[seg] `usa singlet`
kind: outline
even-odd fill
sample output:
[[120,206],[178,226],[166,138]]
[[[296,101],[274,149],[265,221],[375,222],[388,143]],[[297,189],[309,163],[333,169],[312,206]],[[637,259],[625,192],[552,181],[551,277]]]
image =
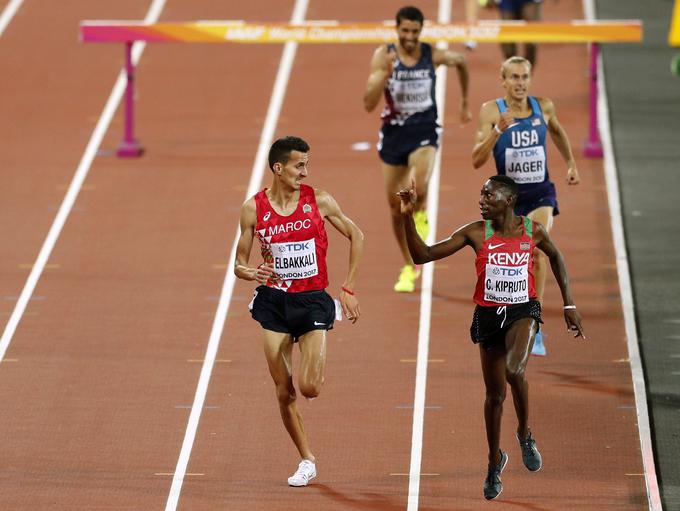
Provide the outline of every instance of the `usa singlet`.
[[328,242],[323,219],[319,212],[313,187],[301,184],[299,201],[296,209],[291,215],[285,216],[279,215],[272,207],[267,197],[265,189],[255,195],[257,218],[255,234],[261,245],[261,251],[264,262],[273,265],[277,277],[268,279],[267,286],[289,292],[299,292],[325,289],[328,285],[326,258]]
[[[406,66],[398,59],[384,89],[385,99],[385,106],[380,118],[384,123],[401,126],[426,122],[436,124],[437,110],[435,97],[436,75],[432,59],[432,46],[426,43],[421,43],[421,56],[417,63],[411,67]],[[389,44],[388,49],[394,49],[395,45]]]
[[536,298],[535,285],[533,271],[533,256],[534,244],[532,235],[533,229],[533,222],[527,217],[522,217],[524,227],[522,236],[507,238],[501,237],[494,231],[490,220],[485,221],[485,240],[475,259],[477,282],[473,299],[476,304],[483,306],[498,306],[524,303]]
[[[533,189],[541,189],[549,183],[549,175],[546,156],[546,141],[547,127],[539,103],[535,97],[529,95],[528,100],[531,107],[532,113],[528,118],[515,118],[516,124],[503,132],[495,144],[493,151],[497,173],[512,178],[520,187],[520,192],[528,192]],[[500,98],[496,100],[499,111],[503,113],[508,109],[504,99]]]

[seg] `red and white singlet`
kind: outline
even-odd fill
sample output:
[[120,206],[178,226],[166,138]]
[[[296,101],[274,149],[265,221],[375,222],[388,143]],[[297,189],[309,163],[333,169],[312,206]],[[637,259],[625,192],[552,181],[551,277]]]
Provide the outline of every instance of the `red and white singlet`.
[[323,218],[319,212],[313,187],[301,184],[299,201],[296,209],[291,215],[285,216],[279,215],[272,207],[266,195],[266,188],[255,195],[257,218],[255,234],[261,245],[261,252],[265,263],[272,264],[278,277],[268,280],[265,285],[288,292],[300,292],[326,289],[328,285],[326,262],[326,256],[328,241]]
[[533,268],[534,260],[533,256],[534,244],[532,235],[533,229],[533,222],[527,217],[523,217],[524,231],[520,237],[502,238],[494,232],[490,219],[485,222],[485,240],[476,257],[477,282],[473,299],[476,304],[483,306],[499,306],[525,303],[536,298]]

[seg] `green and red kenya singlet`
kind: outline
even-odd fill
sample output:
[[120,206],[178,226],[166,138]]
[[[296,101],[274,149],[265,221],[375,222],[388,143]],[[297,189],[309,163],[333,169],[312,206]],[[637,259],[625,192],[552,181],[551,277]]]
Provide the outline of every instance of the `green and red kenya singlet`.
[[313,187],[301,184],[300,195],[297,207],[293,213],[287,216],[279,215],[272,207],[266,195],[266,188],[255,195],[257,218],[255,234],[261,245],[261,252],[265,263],[272,264],[277,275],[266,283],[267,286],[289,292],[299,292],[325,289],[328,285],[326,262],[326,256],[328,241],[323,219],[319,212]]
[[501,237],[494,231],[490,220],[485,221],[485,237],[484,242],[477,254],[475,263],[477,276],[477,282],[473,299],[476,304],[483,306],[498,306],[525,303],[536,298],[535,284],[533,270],[533,256],[534,244],[532,235],[533,229],[533,222],[527,217],[523,217],[523,234],[518,237],[505,238]]

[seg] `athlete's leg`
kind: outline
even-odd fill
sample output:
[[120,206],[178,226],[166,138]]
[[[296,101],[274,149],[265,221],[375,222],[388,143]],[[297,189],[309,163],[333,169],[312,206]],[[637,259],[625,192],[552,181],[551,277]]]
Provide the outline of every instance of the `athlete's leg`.
[[482,369],[486,392],[484,407],[484,413],[489,454],[489,465],[496,466],[500,461],[500,435],[503,404],[506,394],[506,356],[505,347],[499,344],[486,351],[480,343],[480,353]]
[[280,413],[285,427],[303,459],[316,460],[309,447],[301,416],[297,410],[296,403],[296,394],[292,379],[292,352],[293,342],[290,334],[275,332],[264,329],[264,350],[270,373],[275,384]]
[[525,370],[538,326],[537,320],[527,316],[513,323],[506,334],[505,341],[506,345],[505,372],[507,381],[510,385],[512,393],[514,406],[518,421],[518,427],[517,431],[521,438],[525,438],[528,433],[529,401],[528,396],[528,384],[525,377]]
[[[541,3],[537,3],[533,1],[525,2],[521,9],[521,19],[532,22],[535,21],[540,21],[541,17]],[[533,43],[525,43],[525,58],[531,62],[533,69],[536,64],[537,49],[537,45]]]
[[410,170],[410,174],[415,178],[417,194],[417,201],[415,205],[415,211],[425,210],[427,206],[427,198],[429,181],[433,170],[436,151],[436,147],[429,145],[418,148],[409,155],[408,164]]
[[[478,18],[479,0],[465,0],[465,14],[466,22],[473,25],[477,23]],[[469,40],[464,43],[464,46],[469,50],[473,50],[478,46],[476,41]]]
[[[545,282],[549,264],[547,256],[539,249],[535,249],[534,254],[534,272],[536,291],[538,300],[542,304],[545,286]],[[541,224],[549,234],[552,227],[553,219],[553,206],[543,206],[532,211],[527,215],[530,219]]]
[[478,18],[479,0],[465,0],[465,14],[466,22],[470,24],[475,24]]
[[409,166],[396,166],[387,164],[383,162],[382,167],[385,189],[389,206],[393,231],[403,258],[405,264],[413,264],[406,241],[403,224],[403,218],[400,211],[400,200],[397,194],[398,191],[409,186]]
[[[517,55],[517,43],[502,43],[501,48],[504,58],[507,59],[513,56]],[[501,20],[517,20],[518,18],[515,12],[508,10],[500,10]]]
[[300,370],[298,378],[298,386],[302,395],[308,398],[314,398],[318,396],[324,381],[327,348],[326,335],[326,330],[313,330],[301,336],[298,342],[301,354]]

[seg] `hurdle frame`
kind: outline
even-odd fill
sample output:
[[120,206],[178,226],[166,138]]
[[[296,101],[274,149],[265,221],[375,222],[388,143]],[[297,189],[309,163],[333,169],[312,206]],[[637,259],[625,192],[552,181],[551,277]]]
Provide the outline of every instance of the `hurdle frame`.
[[[291,41],[302,43],[385,43],[394,41],[394,27],[386,24],[339,23],[309,20],[303,24],[249,24],[241,21],[164,23],[147,24],[133,21],[83,21],[80,25],[80,38],[82,42],[124,42],[126,80],[123,139],[115,152],[121,158],[138,157],[144,154],[144,148],[135,136],[134,108],[135,94],[135,68],[132,58],[132,49],[135,41],[156,42],[251,43],[270,43],[279,44]],[[461,24],[455,25],[426,24],[421,35],[421,40],[430,41],[462,42],[472,40],[482,43],[517,42],[548,43],[590,43],[589,127],[583,153],[587,158],[601,158],[603,153],[598,126],[598,65],[601,43],[626,42],[633,43],[642,41],[642,23],[638,20],[606,20],[592,21],[574,20],[570,23],[533,22],[480,22],[474,25]]]

